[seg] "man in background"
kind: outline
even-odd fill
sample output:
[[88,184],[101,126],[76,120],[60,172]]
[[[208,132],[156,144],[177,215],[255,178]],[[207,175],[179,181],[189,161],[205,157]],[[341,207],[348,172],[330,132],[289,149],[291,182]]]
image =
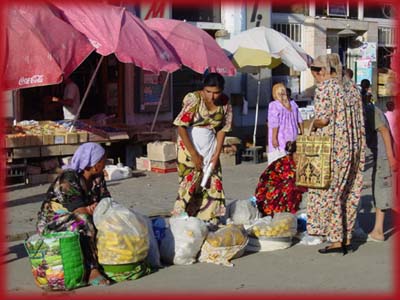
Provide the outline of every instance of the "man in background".
[[67,120],[73,120],[75,117],[77,115],[80,103],[80,93],[79,88],[76,83],[72,81],[73,80],[69,77],[64,80],[64,91],[63,96],[62,98],[53,96],[51,101],[59,103],[63,105],[63,109],[64,119]]

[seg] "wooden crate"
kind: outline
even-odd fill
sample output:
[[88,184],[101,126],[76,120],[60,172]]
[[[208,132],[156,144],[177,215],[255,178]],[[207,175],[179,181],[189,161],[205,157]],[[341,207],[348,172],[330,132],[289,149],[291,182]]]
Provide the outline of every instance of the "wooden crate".
[[5,136],[5,147],[8,148],[24,147],[25,145],[25,136],[19,135],[9,134]]
[[79,137],[77,133],[72,132],[70,133],[66,133],[65,136],[65,143],[68,144],[78,144],[79,142]]
[[45,134],[43,135],[42,136],[42,145],[53,145],[54,143],[54,135],[50,134]]
[[54,135],[54,144],[65,144],[66,140],[66,138],[65,134],[62,134],[58,133]]
[[84,131],[77,131],[78,139],[79,139],[79,143],[82,143],[80,144],[87,142],[88,140],[88,132]]

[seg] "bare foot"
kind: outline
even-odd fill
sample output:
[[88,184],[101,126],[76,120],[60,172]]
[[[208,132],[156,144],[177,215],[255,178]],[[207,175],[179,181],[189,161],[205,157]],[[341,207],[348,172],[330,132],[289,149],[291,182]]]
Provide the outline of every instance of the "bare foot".
[[108,285],[110,284],[109,280],[108,280],[100,273],[98,269],[94,268],[95,269],[91,269],[89,277],[89,284],[95,286],[104,285]]

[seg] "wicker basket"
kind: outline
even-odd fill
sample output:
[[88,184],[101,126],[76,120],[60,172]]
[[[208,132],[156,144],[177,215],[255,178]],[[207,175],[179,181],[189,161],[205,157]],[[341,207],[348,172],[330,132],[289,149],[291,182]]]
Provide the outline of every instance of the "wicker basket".
[[312,122],[307,134],[298,136],[296,142],[298,158],[296,176],[296,185],[305,187],[325,189],[330,186],[331,178],[331,138],[328,136],[311,136],[310,132],[314,122]]

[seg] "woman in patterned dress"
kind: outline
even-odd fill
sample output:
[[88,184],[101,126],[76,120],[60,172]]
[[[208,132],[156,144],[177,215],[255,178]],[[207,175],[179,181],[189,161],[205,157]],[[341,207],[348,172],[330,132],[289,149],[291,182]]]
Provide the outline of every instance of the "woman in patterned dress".
[[[202,90],[189,93],[184,97],[182,110],[174,121],[174,125],[178,126],[178,165],[179,187],[177,199],[171,215],[179,215],[185,212],[190,216],[194,216],[214,224],[218,223],[220,217],[225,214],[225,197],[222,185],[222,176],[219,158],[223,145],[225,134],[231,130],[232,118],[232,108],[226,96],[222,94],[224,86],[224,79],[219,73],[210,73],[204,77]],[[213,167],[211,175],[204,188],[200,186],[205,171],[210,163]]]
[[[359,206],[363,184],[363,173],[366,157],[366,138],[363,109],[361,94],[356,85],[352,79],[353,75],[353,71],[350,69],[346,69],[343,79],[343,85],[345,94],[346,106],[346,111],[349,127],[351,129],[350,136],[352,148],[351,167],[351,171],[349,179],[348,191],[349,195],[348,202],[351,206]],[[330,63],[332,64],[340,59],[337,57]],[[353,233],[357,229],[357,225],[355,224],[353,229]],[[352,213],[357,215],[357,211]],[[357,223],[357,216],[353,216],[355,217]]]
[[50,186],[47,192],[47,196],[42,204],[41,209],[38,215],[37,230],[39,234],[44,234],[65,231],[79,232],[87,273],[87,281],[92,285],[106,285],[110,282],[101,274],[96,252],[95,231],[92,216],[97,203],[103,198],[110,197],[110,193],[107,189],[103,174],[105,163],[105,150],[99,144],[93,143],[85,143],[80,146],[74,154],[69,165],[65,166],[63,171]]
[[309,189],[307,203],[307,234],[327,237],[331,244],[323,249],[319,249],[319,253],[341,253],[346,254],[351,248],[351,232],[354,225],[357,206],[351,204],[348,200],[348,192],[349,188],[347,182],[350,172],[352,155],[351,150],[350,130],[347,118],[344,91],[337,78],[331,75],[331,68],[328,57],[324,54],[315,59],[311,67],[311,72],[317,82],[317,86],[314,99],[315,113],[315,120],[313,124],[316,135],[321,135],[330,136],[332,141],[331,158],[331,183],[329,188],[325,190],[321,189]]
[[307,189],[302,187],[296,186],[295,180],[296,164],[296,142],[286,142],[285,152],[288,154],[272,162],[261,175],[258,182],[255,193],[257,207],[263,216],[272,216],[276,213],[285,212],[289,212],[294,214],[298,211],[300,203],[302,199],[302,195]]

